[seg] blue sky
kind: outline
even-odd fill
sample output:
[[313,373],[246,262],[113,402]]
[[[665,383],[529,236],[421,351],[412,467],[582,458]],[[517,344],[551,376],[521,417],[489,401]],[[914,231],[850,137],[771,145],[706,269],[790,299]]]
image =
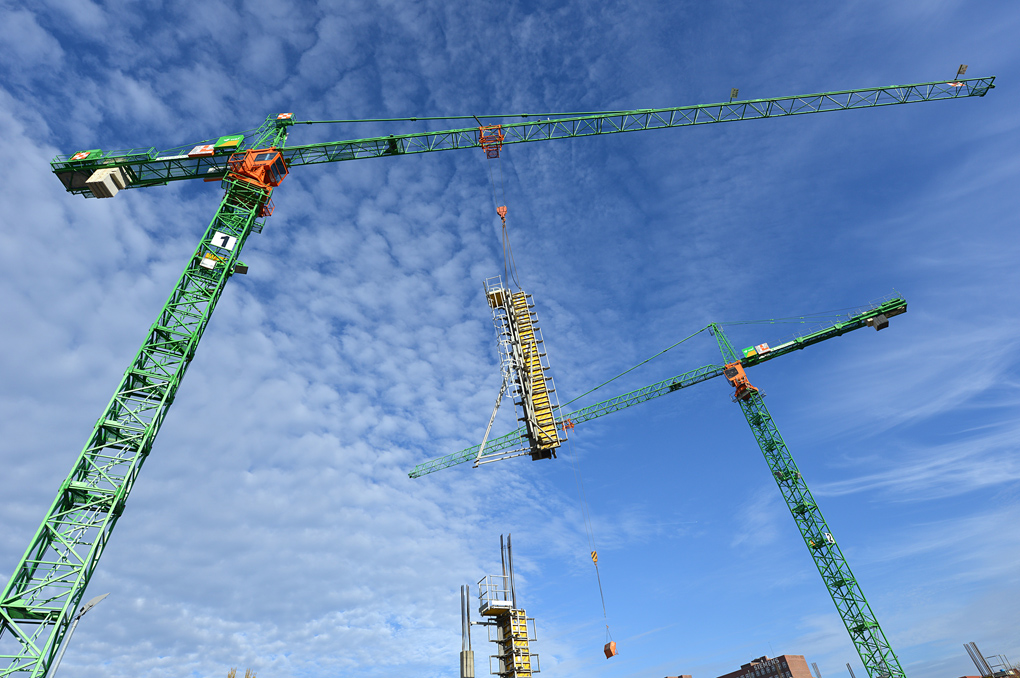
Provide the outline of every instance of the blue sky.
[[[66,195],[48,167],[52,156],[85,148],[169,147],[254,127],[269,114],[290,110],[303,119],[647,108],[724,100],[733,86],[754,97],[947,79],[965,62],[971,75],[996,75],[997,89],[980,99],[513,146],[503,154],[510,227],[523,285],[534,295],[561,399],[570,399],[712,321],[754,320],[856,306],[898,290],[910,308],[884,332],[858,332],[750,370],[909,677],[950,678],[975,673],[962,643],[1018,659],[1020,524],[1020,399],[1018,94],[1020,10],[1010,2],[705,3],[111,2],[0,2],[0,262],[0,477],[0,579],[8,577],[219,202],[214,183],[133,190],[103,201]],[[716,380],[577,428],[563,459],[456,468],[413,481],[405,475],[414,464],[479,442],[499,386],[496,352],[480,281],[501,270],[496,216],[482,153],[462,151],[296,168],[275,195],[276,212],[245,248],[250,275],[232,279],[87,593],[111,595],[81,622],[62,669],[83,677],[223,676],[230,666],[254,668],[261,677],[457,675],[458,588],[496,570],[499,534],[513,532],[521,601],[538,623],[542,675],[619,677],[687,674],[711,678],[763,654],[804,654],[827,678],[864,672],[727,386]],[[605,389],[615,394],[719,359],[713,340],[702,335]],[[604,624],[568,454],[579,459],[594,523],[609,622],[621,655],[603,659]],[[295,128],[290,143],[365,137],[391,127]],[[741,325],[729,332],[738,346],[787,338],[802,325]],[[486,672],[484,637],[476,636],[479,675]],[[494,434],[513,425],[504,409]]]

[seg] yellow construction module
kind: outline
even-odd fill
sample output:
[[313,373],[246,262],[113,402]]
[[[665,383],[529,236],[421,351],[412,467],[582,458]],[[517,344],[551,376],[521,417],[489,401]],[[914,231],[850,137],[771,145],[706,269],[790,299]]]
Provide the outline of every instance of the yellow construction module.
[[517,609],[512,609],[496,618],[496,622],[498,626],[499,667],[495,674],[504,678],[531,678],[533,673],[538,673],[537,660],[537,655],[532,655],[529,642],[529,632],[525,610]]
[[520,351],[520,368],[518,372],[519,384],[526,428],[532,448],[532,459],[551,458],[560,444],[554,413],[549,384],[545,373],[547,368],[542,364],[539,343],[536,337],[536,326],[526,294],[521,291],[511,295],[511,322],[516,331],[516,344]]

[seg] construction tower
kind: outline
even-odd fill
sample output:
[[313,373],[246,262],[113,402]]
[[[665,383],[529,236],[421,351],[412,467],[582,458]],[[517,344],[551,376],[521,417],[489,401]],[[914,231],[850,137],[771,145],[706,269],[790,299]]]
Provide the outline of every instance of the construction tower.
[[486,575],[478,583],[479,612],[486,621],[478,623],[487,627],[489,641],[496,644],[497,653],[490,656],[490,673],[501,678],[529,678],[540,671],[538,655],[531,652],[530,642],[537,640],[533,618],[528,618],[525,610],[517,608],[514,584],[511,541],[508,534],[505,544],[501,535],[502,575]]

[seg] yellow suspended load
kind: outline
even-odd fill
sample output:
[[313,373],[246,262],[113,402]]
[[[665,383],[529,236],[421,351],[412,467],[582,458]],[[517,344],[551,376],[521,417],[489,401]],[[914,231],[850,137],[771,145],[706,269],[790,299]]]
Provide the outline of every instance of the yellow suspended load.
[[498,340],[502,372],[515,404],[521,408],[532,460],[554,458],[558,447],[565,438],[557,427],[556,414],[559,407],[541,332],[534,311],[533,298],[522,290],[514,292],[504,285],[500,276],[485,280],[486,297],[492,312]]

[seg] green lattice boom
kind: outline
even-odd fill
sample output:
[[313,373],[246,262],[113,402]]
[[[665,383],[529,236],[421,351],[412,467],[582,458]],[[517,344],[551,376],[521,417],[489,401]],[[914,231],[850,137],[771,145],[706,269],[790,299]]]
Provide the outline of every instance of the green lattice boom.
[[[859,585],[842,553],[765,404],[762,392],[754,390],[748,398],[737,400],[740,406],[826,587],[869,675],[875,678],[905,678],[905,674]],[[725,361],[730,363],[737,361],[737,354],[719,326],[711,326]]]
[[[984,96],[994,85],[994,76],[953,81],[942,81],[667,108],[603,112],[503,124],[504,144],[604,135],[617,133],[791,116],[932,101]],[[155,148],[113,151],[81,161],[71,161],[71,155],[56,156],[51,165],[70,192],[90,196],[85,181],[94,170],[106,167],[121,166],[126,168],[132,180],[129,188],[159,185],[172,181],[223,176],[226,171],[226,154],[190,159],[186,154],[192,144],[157,152]],[[353,140],[291,146],[283,152],[288,167],[359,159],[481,147],[478,126],[458,129],[395,135]],[[268,131],[280,125],[301,124],[291,120],[279,121],[271,117],[259,128],[247,134],[243,148],[259,148]]]

